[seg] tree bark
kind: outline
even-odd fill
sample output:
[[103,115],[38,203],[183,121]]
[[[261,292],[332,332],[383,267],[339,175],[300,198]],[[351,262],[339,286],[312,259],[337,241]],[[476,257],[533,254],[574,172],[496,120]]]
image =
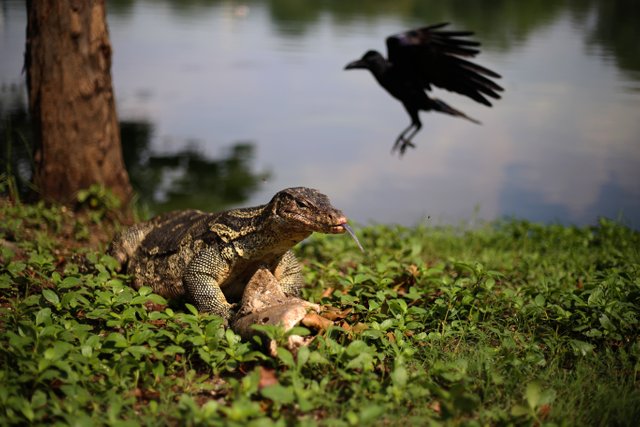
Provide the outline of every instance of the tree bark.
[[95,184],[101,184],[111,189],[126,207],[133,193],[122,157],[121,144],[110,71],[112,51],[109,38],[104,0],[28,0],[27,5],[28,17],[25,60],[30,112],[35,128],[36,144],[34,182],[43,199],[68,204],[76,202],[77,191]]

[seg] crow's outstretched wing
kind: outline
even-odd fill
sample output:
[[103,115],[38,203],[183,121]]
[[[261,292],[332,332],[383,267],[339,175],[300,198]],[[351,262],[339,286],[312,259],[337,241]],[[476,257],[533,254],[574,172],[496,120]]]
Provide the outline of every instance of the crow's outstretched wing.
[[462,58],[473,57],[480,52],[478,48],[480,43],[465,38],[474,33],[466,31],[445,31],[439,30],[449,24],[442,23],[393,35],[386,39],[388,54],[388,59],[393,65],[406,79],[410,79],[420,83],[425,89],[430,90],[432,85],[467,96],[484,105],[492,106],[487,97],[498,99],[503,88],[490,79],[501,77],[497,73]]

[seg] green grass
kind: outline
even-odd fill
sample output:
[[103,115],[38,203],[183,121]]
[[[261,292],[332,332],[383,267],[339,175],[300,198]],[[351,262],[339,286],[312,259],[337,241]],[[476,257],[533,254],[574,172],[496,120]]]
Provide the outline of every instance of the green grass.
[[267,357],[250,342],[243,342],[214,316],[197,314],[192,306],[170,305],[146,288],[136,291],[129,287],[127,277],[115,273],[115,261],[101,253],[113,228],[100,215],[76,216],[60,207],[0,204],[0,425],[48,424],[103,425],[404,425],[634,425],[640,417],[640,233],[604,219],[595,227],[544,226],[516,220],[492,223],[470,231],[464,228],[372,226],[356,230],[368,253],[362,255],[348,237],[317,235],[297,248],[309,285],[305,292],[308,299],[332,306],[335,326],[316,337],[312,344],[295,355],[281,348],[276,358]]

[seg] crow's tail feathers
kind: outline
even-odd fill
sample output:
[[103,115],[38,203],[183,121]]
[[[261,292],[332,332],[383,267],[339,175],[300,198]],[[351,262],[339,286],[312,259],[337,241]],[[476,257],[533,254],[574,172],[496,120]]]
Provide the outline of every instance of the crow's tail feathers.
[[432,103],[432,109],[436,111],[442,112],[450,115],[464,118],[472,122],[477,124],[481,124],[481,122],[475,119],[468,116],[464,113],[460,111],[455,109],[444,102],[438,99],[431,99]]

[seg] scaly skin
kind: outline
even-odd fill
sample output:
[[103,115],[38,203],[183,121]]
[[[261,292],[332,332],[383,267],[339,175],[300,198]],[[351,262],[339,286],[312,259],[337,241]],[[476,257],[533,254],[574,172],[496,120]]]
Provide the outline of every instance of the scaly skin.
[[297,296],[304,284],[299,264],[290,249],[313,232],[330,233],[344,233],[347,220],[342,212],[333,207],[326,196],[313,189],[298,187],[283,190],[277,193],[268,204],[252,208],[235,209],[218,213],[209,213],[193,210],[170,212],[133,226],[116,236],[107,252],[118,260],[126,273],[133,275],[134,287],[150,286],[154,292],[168,298],[184,296],[200,311],[216,313],[228,320],[232,314],[232,304],[240,300],[247,283],[259,268],[266,268],[275,276],[286,296]]

